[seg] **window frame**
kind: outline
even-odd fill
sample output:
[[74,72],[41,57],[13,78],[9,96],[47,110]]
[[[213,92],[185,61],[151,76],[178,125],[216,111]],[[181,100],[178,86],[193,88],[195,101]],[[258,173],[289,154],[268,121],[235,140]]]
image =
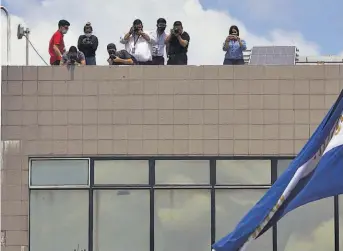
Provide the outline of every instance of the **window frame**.
[[[28,169],[29,167],[28,181],[29,189],[72,189],[77,188],[82,189],[89,188],[91,184],[91,159],[86,157],[74,157],[70,158],[64,157],[59,158],[57,157],[50,158],[46,157],[39,158],[35,157],[37,158],[29,158],[29,162]],[[43,160],[47,161],[52,160],[50,161],[59,160],[70,160],[68,161],[77,160],[87,160],[88,164],[88,184],[86,185],[31,185],[31,179],[32,173],[31,175],[32,169],[32,161],[43,161]]]
[[[92,172],[92,181],[93,181],[90,185],[95,188],[95,187],[98,188],[104,187],[102,188],[113,187],[118,187],[116,188],[125,187],[133,187],[131,188],[138,187],[143,187],[141,188],[148,187],[146,188],[150,187],[150,160],[148,159],[94,159],[92,163],[94,164],[90,167],[90,176]],[[146,169],[148,173],[148,182],[143,184],[144,183],[130,183],[126,184],[126,183],[121,184],[109,183],[96,183],[95,180],[95,175],[96,170],[95,163],[101,161],[126,161],[124,160],[131,161],[147,161],[147,165]]]
[[[223,162],[238,161],[255,161],[253,160],[260,161],[268,161],[268,168],[267,166],[265,167],[269,169],[269,183],[261,182],[262,183],[248,184],[242,184],[234,183],[230,184],[229,182],[221,182],[217,184],[216,185],[216,186],[221,187],[228,187],[232,188],[237,187],[254,187],[259,188],[264,187],[268,188],[272,185],[273,181],[272,172],[272,160],[270,159],[220,159],[218,160]],[[231,173],[230,167],[227,163],[226,166],[229,174],[229,172]],[[216,170],[217,172],[218,168],[216,165]]]
[[[89,192],[89,188],[82,188],[76,187],[68,189],[60,188],[56,189],[56,188],[49,187],[47,188],[42,189],[38,188],[29,188],[29,192],[28,213],[28,251],[32,250],[31,249],[31,233],[30,235],[31,229],[31,216],[30,218],[31,212],[31,191],[36,191],[34,192],[41,191],[84,191],[87,193],[88,191],[88,204],[90,204],[89,198],[90,200]],[[90,211],[89,213],[90,207],[88,207],[88,225],[87,223],[88,229],[88,239],[89,237],[89,230],[90,226],[89,223]],[[89,238],[88,240],[88,244],[87,249],[89,246]]]
[[[93,251],[93,234],[94,190],[149,190],[150,200],[150,251],[156,251],[154,246],[155,240],[154,218],[155,216],[155,191],[160,190],[195,189],[201,189],[210,190],[211,220],[211,243],[213,244],[216,239],[216,220],[215,207],[216,201],[215,190],[228,190],[267,189],[271,187],[278,177],[278,160],[288,159],[292,159],[296,156],[91,156],[89,157],[55,157],[51,158],[47,157],[37,157],[29,158],[29,190],[62,190],[88,190],[89,192],[88,246],[88,251]],[[74,185],[62,186],[31,186],[31,160],[41,160],[50,160],[72,160],[87,159],[89,164],[89,186]],[[216,166],[217,160],[270,160],[271,164],[270,173],[271,171],[271,184],[251,185],[224,185],[216,183]],[[148,160],[149,183],[145,184],[94,184],[94,162],[100,160]],[[155,179],[155,164],[156,160],[209,160],[209,184],[156,184]],[[334,199],[335,216],[335,230],[337,230],[339,213],[338,197]],[[272,230],[273,240],[273,251],[277,251],[277,226],[273,226]],[[339,234],[335,234],[335,251],[339,251]],[[30,216],[29,218],[29,251],[30,249]],[[212,249],[209,246],[209,251]]]

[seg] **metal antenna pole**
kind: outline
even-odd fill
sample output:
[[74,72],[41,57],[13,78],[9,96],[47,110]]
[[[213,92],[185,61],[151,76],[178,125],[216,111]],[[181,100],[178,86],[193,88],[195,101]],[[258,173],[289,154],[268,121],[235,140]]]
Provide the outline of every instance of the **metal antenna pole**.
[[26,65],[29,65],[29,46],[30,42],[29,37],[30,32],[29,28],[24,29],[24,27],[22,27],[19,23],[17,30],[17,37],[18,39],[22,39],[24,36],[26,39]]
[[1,8],[1,10],[3,10],[6,16],[7,20],[7,65],[11,64],[10,63],[10,41],[11,33],[10,16],[8,11],[4,6],[0,6]]
[[28,27],[25,31],[26,41],[26,64],[28,67],[29,63],[29,37],[30,31]]

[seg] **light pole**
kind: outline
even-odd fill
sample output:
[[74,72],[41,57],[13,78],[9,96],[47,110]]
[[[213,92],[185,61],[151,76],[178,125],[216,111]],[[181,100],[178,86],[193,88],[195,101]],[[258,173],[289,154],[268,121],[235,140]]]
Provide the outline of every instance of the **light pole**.
[[7,65],[11,64],[10,63],[10,41],[11,33],[10,16],[8,11],[4,6],[0,6],[2,11],[4,11],[5,14],[7,19]]
[[17,37],[18,39],[22,39],[23,36],[27,37],[26,38],[26,65],[29,65],[29,36],[30,32],[29,28],[24,29],[24,27],[22,27],[19,23],[17,30]]

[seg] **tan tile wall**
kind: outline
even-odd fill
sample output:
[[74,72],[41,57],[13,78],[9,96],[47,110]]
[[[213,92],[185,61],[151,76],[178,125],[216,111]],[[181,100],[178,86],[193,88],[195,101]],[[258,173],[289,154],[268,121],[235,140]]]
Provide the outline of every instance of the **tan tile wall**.
[[21,246],[28,244],[28,184],[28,156],[126,155],[294,155],[299,151],[338,95],[343,86],[343,66],[291,66],[287,67],[271,66],[248,66],[230,67],[226,66],[142,67],[90,67],[71,69],[60,67],[2,67],[2,134],[4,157],[4,167],[2,171],[1,228],[6,235],[6,251],[19,251]]

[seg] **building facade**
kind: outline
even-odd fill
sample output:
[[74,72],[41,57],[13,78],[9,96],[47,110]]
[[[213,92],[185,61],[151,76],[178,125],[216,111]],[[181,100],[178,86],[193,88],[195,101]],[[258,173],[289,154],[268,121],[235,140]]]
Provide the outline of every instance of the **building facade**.
[[[259,199],[283,171],[306,142],[335,100],[343,86],[343,65],[318,65],[314,66],[203,66],[125,67],[91,66],[68,69],[64,67],[2,67],[2,116],[1,127],[3,163],[1,173],[1,244],[5,251],[85,250],[94,251],[118,250],[165,251],[179,250],[192,251],[209,251],[211,244],[231,231],[241,218]],[[251,245],[248,250],[261,251],[343,251],[343,196],[326,199],[301,207],[283,218],[279,223]]]

